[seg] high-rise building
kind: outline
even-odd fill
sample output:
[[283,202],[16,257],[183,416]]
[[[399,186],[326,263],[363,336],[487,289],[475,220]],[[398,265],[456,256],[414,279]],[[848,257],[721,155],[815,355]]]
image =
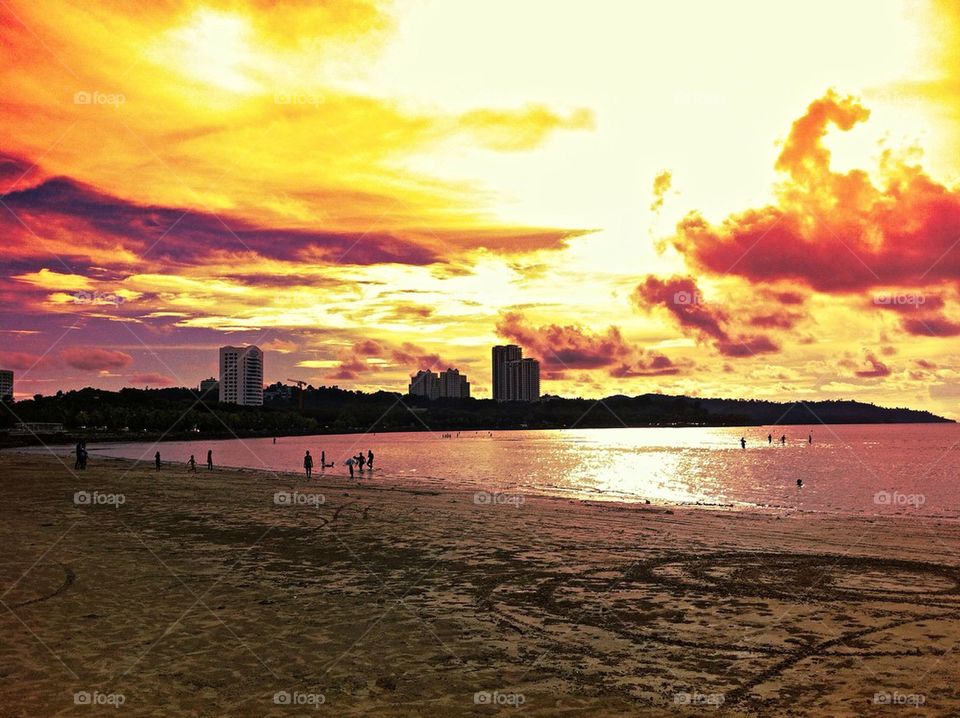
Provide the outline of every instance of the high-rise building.
[[0,400],[13,397],[14,383],[14,373],[10,370],[0,370]]
[[522,351],[518,345],[505,345],[503,346],[493,346],[492,351],[492,385],[493,399],[497,401],[512,401],[509,389],[507,367],[508,363],[522,359]]
[[470,385],[467,379],[466,375],[460,374],[458,370],[454,368],[449,368],[445,371],[440,373],[439,378],[439,396],[442,398],[469,398],[470,394]]
[[440,377],[434,372],[427,370],[419,370],[416,375],[411,377],[408,391],[410,395],[417,396],[422,396],[431,399],[437,399],[440,395]]
[[219,396],[219,381],[215,378],[211,377],[200,381],[199,386],[199,395],[202,397],[208,396],[212,398],[213,394]]
[[531,358],[523,358],[508,363],[507,368],[509,395],[511,401],[535,402],[540,400],[539,362]]
[[220,371],[219,398],[220,402],[251,406],[261,406],[263,402],[263,353],[257,346],[238,347],[226,346],[220,348]]
[[518,345],[493,346],[492,353],[492,366],[493,398],[497,401],[524,401],[528,402],[539,401],[540,392],[539,381],[539,362],[534,359],[522,357],[522,350]]

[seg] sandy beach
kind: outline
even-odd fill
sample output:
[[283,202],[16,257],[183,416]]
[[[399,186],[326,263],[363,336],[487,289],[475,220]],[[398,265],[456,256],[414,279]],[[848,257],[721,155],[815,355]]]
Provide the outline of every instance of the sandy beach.
[[960,523],[939,519],[885,519],[591,502],[528,496],[480,496],[453,488],[440,491],[380,480],[373,484],[238,471],[148,467],[99,458],[82,474],[55,458],[0,453],[3,640],[0,644],[0,712],[4,716],[75,715],[385,715],[680,716],[705,714],[783,716],[957,715],[960,711]]

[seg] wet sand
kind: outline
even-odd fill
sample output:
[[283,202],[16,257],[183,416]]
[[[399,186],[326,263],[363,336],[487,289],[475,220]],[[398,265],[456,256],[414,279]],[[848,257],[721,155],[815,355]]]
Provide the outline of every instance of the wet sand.
[[426,489],[379,480],[371,485],[252,472],[136,468],[131,462],[97,459],[88,471],[76,474],[56,458],[0,453],[2,501],[0,715],[338,715],[463,715],[602,716],[625,715],[900,716],[960,713],[960,523],[941,519],[878,519],[583,502],[531,496],[476,503],[473,491]]

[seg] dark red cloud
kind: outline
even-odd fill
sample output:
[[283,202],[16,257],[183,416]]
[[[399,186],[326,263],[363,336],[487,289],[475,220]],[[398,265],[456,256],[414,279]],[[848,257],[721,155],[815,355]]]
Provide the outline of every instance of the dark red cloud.
[[22,256],[35,242],[34,232],[69,238],[76,244],[75,254],[82,258],[84,251],[82,240],[95,241],[100,249],[113,243],[143,259],[180,265],[201,264],[213,255],[253,253],[262,257],[279,260],[362,265],[389,263],[424,265],[440,261],[435,252],[415,242],[382,232],[349,233],[257,226],[243,219],[181,208],[137,205],[65,178],[52,178],[35,187],[7,193],[0,198],[19,220],[4,212],[0,224],[26,245],[15,252]]
[[128,366],[133,360],[131,356],[119,351],[90,347],[76,346],[61,350],[60,357],[68,366],[85,371],[98,371],[115,370]]
[[26,352],[12,351],[0,351],[0,369],[4,369],[22,371],[26,371],[31,369],[49,365],[50,361],[47,357],[37,354]]
[[145,385],[159,387],[175,386],[178,382],[176,380],[164,375],[156,373],[143,373],[139,374],[135,374],[130,377],[133,384],[139,386]]
[[841,174],[830,170],[830,154],[821,141],[830,125],[845,131],[868,118],[868,112],[852,98],[842,98],[831,91],[810,105],[805,115],[795,122],[776,165],[786,178],[777,190],[778,203],[733,214],[715,226],[694,211],[679,223],[673,244],[694,268],[718,275],[738,275],[753,283],[792,282],[823,292],[844,293],[878,287],[927,287],[960,280],[960,248],[955,243],[960,234],[960,192],[933,181],[920,167],[909,165],[887,154],[881,168],[882,180],[876,186],[865,171],[855,170]]
[[908,333],[915,336],[944,337],[951,337],[960,335],[960,323],[943,316],[934,315],[921,317],[905,317],[902,321],[902,327]]
[[865,378],[880,378],[889,376],[892,372],[890,368],[885,364],[878,360],[873,352],[867,352],[865,358],[867,368],[854,371],[856,377]]
[[497,334],[523,347],[525,352],[538,356],[545,371],[561,375],[568,370],[581,369],[585,370],[606,369],[609,375],[616,377],[648,376],[676,374],[680,369],[666,355],[643,351],[626,342],[618,327],[610,326],[604,333],[591,333],[577,326],[562,326],[554,324],[540,327],[531,326],[519,312],[507,312],[501,316],[496,326]]
[[779,351],[779,346],[766,335],[743,335],[730,328],[733,322],[729,314],[721,307],[706,302],[693,278],[677,276],[666,279],[648,275],[634,290],[631,299],[636,306],[647,311],[656,308],[664,309],[672,315],[682,329],[691,331],[702,341],[711,341],[722,355],[737,358]]

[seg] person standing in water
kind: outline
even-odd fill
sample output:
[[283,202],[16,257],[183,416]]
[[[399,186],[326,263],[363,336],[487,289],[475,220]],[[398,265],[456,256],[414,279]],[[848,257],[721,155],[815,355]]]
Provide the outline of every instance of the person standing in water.
[[212,450],[208,450],[207,457],[207,466],[208,470],[213,470],[214,467],[213,462],[212,454]]
[[161,456],[159,451],[158,450],[155,454],[155,467],[156,471],[159,471],[161,467]]
[[327,464],[325,460],[325,452],[323,449],[321,452],[321,470],[323,470],[327,468]]
[[189,468],[189,471],[195,473],[196,471],[196,463],[194,455],[191,454],[189,459],[187,463]]
[[353,479],[354,477],[354,465],[355,461],[352,456],[346,460],[345,464],[349,470],[350,478]]
[[772,434],[769,434],[768,432],[768,445],[772,444]]
[[744,437],[741,437],[740,442],[742,449],[745,449],[746,447],[746,441]]
[[786,439],[785,434],[781,436],[780,441],[781,445],[785,445],[786,443]]
[[367,459],[367,463],[368,469],[372,471],[373,464],[374,460],[374,455],[372,450],[368,450]]
[[303,467],[304,467],[307,479],[311,478],[313,465],[313,460],[310,454],[309,450],[307,450],[304,457],[303,462]]
[[365,458],[362,452],[359,452],[356,458],[361,473],[364,469],[365,463]]
[[808,444],[812,444],[812,434],[808,434]]

